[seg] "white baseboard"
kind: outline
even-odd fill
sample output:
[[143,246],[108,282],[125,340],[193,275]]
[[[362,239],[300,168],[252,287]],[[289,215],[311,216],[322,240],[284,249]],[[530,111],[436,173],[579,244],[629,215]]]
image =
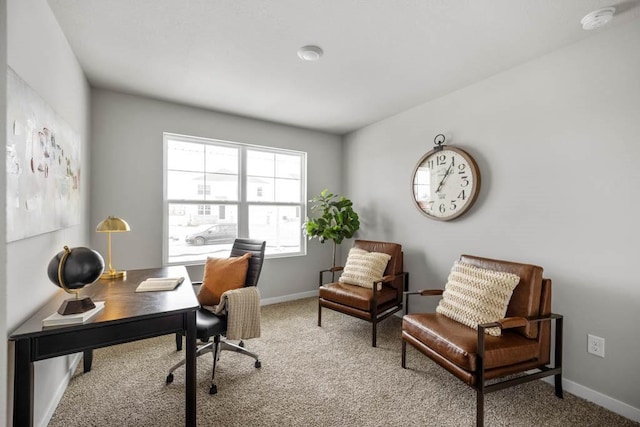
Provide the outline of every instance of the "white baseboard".
[[[563,378],[563,389],[568,392],[598,405],[613,412],[623,416],[636,422],[640,422],[640,409],[636,408],[632,406],[596,391],[574,382]],[[542,380],[553,385],[553,377],[548,377]]]
[[318,290],[313,290],[315,291],[310,291],[306,292],[287,295],[279,297],[276,297],[261,299],[261,305],[269,305],[278,303],[291,301],[306,298],[313,297],[318,295]]
[[82,358],[82,353],[78,353],[69,356],[71,361],[69,370],[68,371],[52,396],[48,407],[41,421],[37,424],[41,427],[46,427],[49,423],[53,415],[65,392],[70,380]]

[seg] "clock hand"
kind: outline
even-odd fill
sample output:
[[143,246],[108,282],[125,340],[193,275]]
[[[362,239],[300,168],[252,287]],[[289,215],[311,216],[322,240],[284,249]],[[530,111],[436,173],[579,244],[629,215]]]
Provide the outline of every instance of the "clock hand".
[[452,163],[449,167],[445,173],[436,190],[436,192],[437,194],[440,190],[444,182],[449,175],[449,171],[450,172],[453,165],[453,161]]

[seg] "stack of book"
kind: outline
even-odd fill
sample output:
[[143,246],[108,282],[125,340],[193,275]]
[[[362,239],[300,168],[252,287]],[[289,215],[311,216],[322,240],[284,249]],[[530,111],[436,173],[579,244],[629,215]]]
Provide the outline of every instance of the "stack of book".
[[53,314],[42,320],[42,324],[44,327],[51,326],[55,326],[77,324],[82,324],[90,320],[103,309],[105,305],[104,300],[99,302],[94,302],[95,308],[85,312],[81,313],[74,314],[62,315],[57,312]]

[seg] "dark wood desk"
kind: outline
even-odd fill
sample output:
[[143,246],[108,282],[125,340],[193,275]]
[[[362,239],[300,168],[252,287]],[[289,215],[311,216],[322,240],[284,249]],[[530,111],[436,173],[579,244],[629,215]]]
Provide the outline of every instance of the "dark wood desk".
[[[42,328],[42,320],[57,310],[63,300],[72,296],[62,292],[14,331],[8,339],[15,341],[14,409],[13,426],[33,426],[33,362],[64,355],[83,352],[85,357],[84,370],[90,370],[92,349],[179,332],[185,333],[186,339],[185,421],[187,426],[196,426],[196,339],[195,316],[199,306],[185,267],[160,268],[128,271],[125,280],[101,280],[84,288],[80,296],[90,296],[93,301],[105,301],[105,308],[86,324]],[[185,276],[185,281],[173,291],[135,293],[136,286],[147,277],[174,277]]]

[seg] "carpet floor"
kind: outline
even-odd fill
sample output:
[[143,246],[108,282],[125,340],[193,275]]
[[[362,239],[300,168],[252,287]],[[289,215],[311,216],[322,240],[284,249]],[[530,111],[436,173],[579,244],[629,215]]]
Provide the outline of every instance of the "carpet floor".
[[[323,310],[323,327],[317,327],[317,298],[310,298],[262,307],[262,337],[246,341],[247,348],[260,354],[262,368],[255,369],[253,359],[231,352],[223,352],[216,373],[218,395],[208,395],[212,359],[210,354],[198,359],[197,422],[203,426],[475,426],[475,392],[446,371],[412,348],[407,349],[407,370],[401,368],[401,319],[393,316],[379,324],[377,349],[370,346],[370,323],[328,310]],[[83,374],[80,365],[71,380],[50,422],[50,427],[93,426],[184,426],[184,368],[177,369],[173,384],[165,385],[166,371],[183,357],[183,352],[175,352],[174,336],[170,335],[96,350],[91,373]],[[564,400],[556,398],[552,386],[542,381],[535,381],[489,394],[485,401],[485,425],[490,426],[635,426],[639,424],[566,392]]]

